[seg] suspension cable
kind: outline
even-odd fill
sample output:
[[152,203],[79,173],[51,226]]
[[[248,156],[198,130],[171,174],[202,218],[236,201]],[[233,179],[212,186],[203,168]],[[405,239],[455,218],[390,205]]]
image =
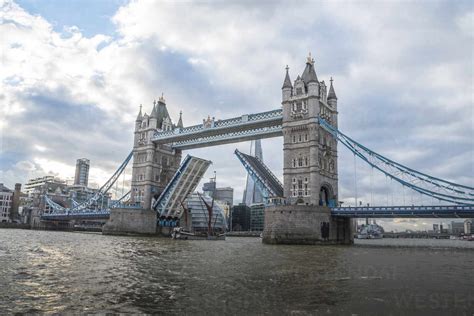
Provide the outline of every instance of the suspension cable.
[[359,206],[358,205],[358,200],[357,183],[357,163],[356,156],[354,153],[354,180],[355,198],[355,207]]

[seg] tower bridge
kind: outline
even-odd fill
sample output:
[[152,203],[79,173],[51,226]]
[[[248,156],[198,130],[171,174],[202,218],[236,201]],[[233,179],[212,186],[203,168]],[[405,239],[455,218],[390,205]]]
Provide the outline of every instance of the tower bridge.
[[[135,124],[130,205],[140,205],[140,210],[116,208],[109,213],[114,226],[104,227],[104,233],[125,232],[152,233],[156,228],[156,206],[165,204],[177,207],[188,191],[178,188],[176,183],[186,183],[186,179],[195,186],[199,181],[185,165],[191,158],[187,158],[181,163],[182,151],[191,149],[272,137],[283,137],[283,184],[279,181],[263,163],[236,151],[237,156],[261,190],[266,200],[264,242],[273,243],[351,243],[352,217],[474,217],[474,188],[446,181],[409,168],[372,151],[338,130],[338,102],[332,78],[328,88],[325,81],[319,81],[316,73],[314,60],[309,56],[306,61],[304,71],[291,82],[288,66],[283,83],[281,107],[271,111],[249,114],[222,120],[209,117],[200,124],[184,127],[181,112],[177,124],[173,123],[166,106],[166,102],[163,96],[154,102],[151,114],[142,114],[141,106]],[[356,156],[391,179],[421,194],[452,203],[452,206],[394,207],[360,207],[344,208],[338,207],[338,143],[342,143]],[[177,213],[168,206],[166,213]],[[162,214],[160,206],[157,210]]]

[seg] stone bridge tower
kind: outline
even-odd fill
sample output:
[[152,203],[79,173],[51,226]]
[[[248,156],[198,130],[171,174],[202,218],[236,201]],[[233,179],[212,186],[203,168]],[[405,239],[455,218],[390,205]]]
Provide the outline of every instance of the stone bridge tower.
[[157,145],[151,141],[155,131],[163,131],[172,130],[175,128],[182,128],[182,122],[181,115],[177,126],[173,125],[166,106],[165,99],[161,96],[158,102],[154,101],[152,110],[150,115],[146,114],[142,115],[142,110],[140,105],[140,110],[136,120],[134,136],[133,159],[131,191],[131,202],[140,202],[144,209],[150,209],[152,200],[154,196],[161,193],[179,166],[181,159],[181,151],[172,149],[170,145]]
[[322,117],[333,125],[337,127],[337,98],[331,81],[329,92],[324,81],[318,81],[314,66],[314,61],[310,54],[307,59],[305,68],[301,76],[298,75],[293,85],[290,79],[288,66],[282,89],[283,127],[284,151],[284,166],[283,174],[284,194],[290,204],[336,206],[338,196],[337,141],[332,135],[319,126],[318,116]]

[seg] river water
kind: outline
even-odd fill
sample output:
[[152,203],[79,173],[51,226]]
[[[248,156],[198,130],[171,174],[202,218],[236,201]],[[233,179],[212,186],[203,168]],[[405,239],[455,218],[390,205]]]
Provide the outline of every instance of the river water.
[[262,244],[260,239],[231,237],[224,241],[179,241],[162,238],[120,237],[89,233],[81,233],[0,229],[0,314],[25,313],[61,314],[66,313],[124,313],[214,315],[281,315],[285,314],[300,315],[474,315],[474,251],[444,245],[428,247],[378,247],[373,245],[339,246],[275,246]]

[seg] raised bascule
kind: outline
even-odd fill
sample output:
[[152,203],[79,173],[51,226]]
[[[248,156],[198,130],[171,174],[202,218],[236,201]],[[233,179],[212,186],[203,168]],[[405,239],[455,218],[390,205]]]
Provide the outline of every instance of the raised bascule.
[[[236,150],[235,154],[260,190],[265,202],[265,227],[262,241],[269,243],[302,244],[352,243],[353,227],[352,218],[365,217],[447,217],[474,217],[474,188],[446,181],[409,168],[372,151],[341,132],[338,128],[338,101],[331,77],[329,89],[324,81],[319,81],[316,73],[314,59],[309,55],[303,73],[292,83],[287,66],[282,89],[282,99],[281,108],[222,120],[209,117],[200,124],[184,128],[181,113],[177,124],[173,124],[167,110],[163,95],[153,105],[151,114],[142,114],[141,106],[135,124],[131,189],[128,202],[103,210],[91,210],[88,203],[68,210],[55,206],[53,201],[47,202],[56,211],[44,215],[42,219],[74,218],[94,214],[111,217],[104,227],[103,233],[156,233],[157,215],[180,216],[180,205],[195,188],[211,162],[188,155],[182,162],[182,151],[216,145],[283,136],[283,184],[260,159],[242,153]],[[453,204],[444,206],[338,207],[338,142],[343,144],[357,157],[392,180],[421,194]],[[99,194],[104,194],[115,180],[110,180]]]

